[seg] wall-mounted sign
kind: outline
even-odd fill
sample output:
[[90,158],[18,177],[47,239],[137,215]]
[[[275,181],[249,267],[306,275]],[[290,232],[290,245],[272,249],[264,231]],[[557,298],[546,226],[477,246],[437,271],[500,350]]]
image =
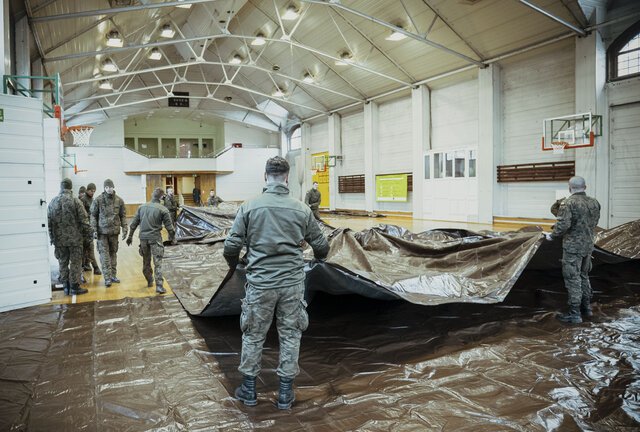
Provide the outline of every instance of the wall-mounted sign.
[[392,201],[407,202],[407,187],[408,183],[407,174],[379,175],[376,176],[376,201]]
[[0,108],[0,122],[4,122],[4,109]]
[[185,92],[173,91],[174,96],[168,98],[168,107],[189,107],[189,92]]

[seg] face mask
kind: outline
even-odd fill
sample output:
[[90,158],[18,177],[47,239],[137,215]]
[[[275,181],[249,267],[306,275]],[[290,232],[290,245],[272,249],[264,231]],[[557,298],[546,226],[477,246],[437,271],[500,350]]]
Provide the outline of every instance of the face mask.
[[107,186],[105,188],[105,192],[110,195],[114,193],[114,188]]
[[314,184],[313,187],[314,190],[317,190],[318,189],[318,185],[316,184]]
[[172,189],[168,189],[167,191],[168,195],[173,195],[173,191]]
[[212,197],[216,194],[212,191],[210,193],[211,198]]

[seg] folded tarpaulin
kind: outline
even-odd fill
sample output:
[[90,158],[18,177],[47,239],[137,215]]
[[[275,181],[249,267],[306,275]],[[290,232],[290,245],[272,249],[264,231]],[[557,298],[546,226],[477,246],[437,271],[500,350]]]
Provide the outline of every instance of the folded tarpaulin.
[[[501,233],[486,231],[478,233],[454,229],[442,229],[413,233],[401,227],[385,225],[357,232],[346,229],[334,229],[321,222],[321,227],[328,236],[331,247],[326,263],[312,262],[313,252],[307,245],[304,249],[307,295],[309,301],[317,290],[336,295],[355,294],[378,299],[402,299],[419,305],[435,305],[449,303],[501,303],[525,269],[552,269],[561,267],[562,246],[560,241],[545,241],[541,230],[536,227]],[[177,246],[168,247],[165,253],[166,278],[175,294],[189,313],[198,316],[213,316],[234,315],[240,313],[240,300],[244,295],[245,272],[241,263],[234,272],[230,272],[222,255],[223,241],[229,231],[221,224],[230,220],[229,215],[208,213],[202,217],[211,225],[218,223],[216,231],[201,229],[197,236],[188,236]],[[621,262],[638,257],[638,228],[640,220],[619,227],[599,232],[594,253],[594,264]],[[193,229],[196,225],[182,218],[181,222]],[[190,217],[199,213],[191,212]]]

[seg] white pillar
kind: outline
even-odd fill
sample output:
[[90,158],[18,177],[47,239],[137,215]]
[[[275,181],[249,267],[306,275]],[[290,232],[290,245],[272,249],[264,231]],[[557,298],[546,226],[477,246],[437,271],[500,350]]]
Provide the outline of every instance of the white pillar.
[[[38,57],[31,65],[31,76],[43,76],[44,72],[43,73],[44,68],[43,67],[42,60]],[[34,79],[31,84],[32,86],[31,88],[35,90],[43,90],[43,79]],[[43,93],[41,92],[34,93],[34,97],[43,100]]]
[[[16,66],[16,75],[27,76],[31,75],[30,70],[29,34],[28,18],[26,15],[16,21],[15,26],[15,31],[16,39],[15,44]],[[29,89],[32,87],[29,79],[19,79],[18,81],[25,87]]]
[[0,28],[2,29],[0,33],[0,53],[3,57],[2,61],[0,61],[0,77],[11,74],[11,59],[10,50],[11,44],[10,21],[9,1],[3,1],[0,10]]
[[478,134],[477,175],[478,195],[478,222],[488,224],[493,223],[493,216],[505,214],[505,197],[500,197],[500,190],[497,180],[497,166],[501,164],[502,154],[502,119],[500,69],[497,64],[492,64],[487,67],[478,71],[478,87],[479,95]]
[[[341,116],[335,112],[328,117],[328,150],[329,156],[341,156],[342,152],[341,129]],[[329,207],[331,211],[335,210],[338,193],[338,177],[336,169],[338,168],[338,161],[335,168],[329,168]]]
[[311,125],[308,123],[302,123],[301,128],[301,136],[302,150],[301,152],[304,163],[304,181],[302,185],[302,199],[306,191],[310,189],[312,180],[311,167]]
[[429,88],[424,85],[412,90],[411,94],[412,108],[412,165],[413,187],[412,199],[413,209],[413,217],[420,219],[424,218],[423,206],[424,202],[424,152],[431,149],[430,136],[430,119],[431,115],[429,102],[430,94]]
[[602,137],[595,137],[595,147],[581,148],[575,150],[576,164],[576,175],[584,177],[586,181],[588,194],[598,199],[602,207],[599,227],[609,227],[609,160],[608,103],[605,89],[606,79],[606,48],[598,31],[594,31],[588,36],[576,39],[575,68],[575,79],[576,83],[575,96],[575,108],[577,113],[588,112],[603,116],[602,123]]
[[375,188],[375,178],[378,162],[378,105],[373,102],[369,102],[364,105],[364,153],[365,187],[365,210],[370,212],[374,210],[376,193]]

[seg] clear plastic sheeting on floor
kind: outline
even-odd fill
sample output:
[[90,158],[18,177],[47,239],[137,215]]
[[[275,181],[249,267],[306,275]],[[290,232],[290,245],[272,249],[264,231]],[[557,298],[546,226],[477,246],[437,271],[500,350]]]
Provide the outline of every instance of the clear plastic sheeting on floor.
[[278,339],[273,327],[269,333],[263,355],[263,369],[257,384],[259,405],[250,408],[233,399],[233,389],[241,381],[237,368],[242,338],[237,317],[189,318],[175,297],[132,298],[116,301],[34,307],[0,314],[0,430],[50,431],[54,430],[137,431],[180,430],[349,431],[479,430],[490,431],[638,430],[640,423],[640,286],[637,281],[640,261],[598,266],[592,272],[594,318],[579,325],[563,325],[553,320],[553,312],[567,301],[559,270],[525,271],[501,304],[448,304],[426,307],[403,301],[379,301],[352,295],[338,297],[319,292],[309,308],[310,328],[303,334],[295,402],[291,410],[280,411],[276,408]]
[[[499,233],[488,231],[477,233],[455,229],[432,230],[414,234],[401,227],[385,225],[357,232],[346,229],[335,229],[322,223],[321,227],[328,235],[331,247],[326,263],[312,262],[313,254],[308,245],[304,248],[307,293],[309,301],[318,290],[335,295],[354,294],[377,299],[403,299],[412,303],[430,306],[447,303],[497,303],[503,301],[518,278],[525,269],[559,269],[561,265],[562,241],[546,241],[539,227],[532,227],[516,231]],[[196,241],[191,237],[177,246],[166,247],[165,256],[166,278],[176,295],[190,314],[198,316],[218,316],[239,314],[245,279],[244,267],[240,264],[234,272],[229,272],[222,254],[222,246],[227,230],[209,231],[203,230]],[[600,231],[594,255],[594,265],[620,263],[637,257],[640,237],[635,234],[640,221],[635,221],[613,230]],[[613,231],[617,235],[607,235]]]

